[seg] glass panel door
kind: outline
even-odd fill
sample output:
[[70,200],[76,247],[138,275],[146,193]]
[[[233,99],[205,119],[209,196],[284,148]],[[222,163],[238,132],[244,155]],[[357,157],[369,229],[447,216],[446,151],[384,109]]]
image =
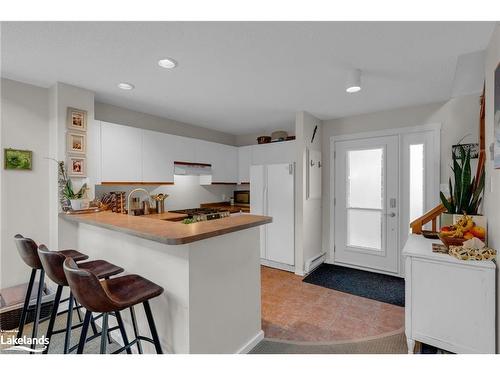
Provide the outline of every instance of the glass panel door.
[[334,213],[335,227],[335,242],[334,259],[335,263],[350,265],[393,273],[398,273],[398,252],[397,248],[398,228],[398,140],[398,136],[389,136],[337,142],[335,144],[336,157],[335,162],[335,193],[336,201]]

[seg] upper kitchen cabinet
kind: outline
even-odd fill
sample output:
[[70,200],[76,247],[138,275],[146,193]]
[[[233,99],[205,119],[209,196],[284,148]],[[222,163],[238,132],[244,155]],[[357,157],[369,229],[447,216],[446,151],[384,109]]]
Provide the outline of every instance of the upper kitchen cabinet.
[[173,135],[167,135],[167,138],[165,138],[165,146],[168,150],[167,151],[171,157],[174,161],[187,162],[200,162],[197,160],[197,154],[198,140],[196,139],[185,137]]
[[237,183],[238,179],[238,151],[237,147],[221,144],[217,144],[217,158],[215,164],[216,165],[212,165],[213,173],[212,181],[216,183],[217,182],[228,183]]
[[252,146],[251,165],[264,165],[269,164],[288,163],[296,161],[296,141],[287,141],[285,142],[280,142],[265,144],[256,145]]
[[101,140],[102,182],[135,182],[142,181],[142,129],[109,123],[105,122],[101,122]]
[[250,168],[252,156],[252,146],[243,146],[238,148],[238,183],[250,183]]
[[196,162],[211,164],[212,166],[212,184],[223,183],[236,183],[238,179],[238,166],[237,162],[238,158],[238,152],[236,147],[205,141],[198,140],[200,141],[196,141]]
[[143,130],[142,145],[142,182],[161,183],[173,183],[174,179],[174,157],[173,148],[176,140],[171,136],[167,134],[146,130]]

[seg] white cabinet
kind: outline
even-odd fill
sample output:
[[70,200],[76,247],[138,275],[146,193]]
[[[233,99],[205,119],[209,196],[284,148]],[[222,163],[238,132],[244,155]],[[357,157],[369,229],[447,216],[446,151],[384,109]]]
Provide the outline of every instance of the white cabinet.
[[192,162],[196,162],[196,152],[198,140],[191,138],[173,135],[167,135],[167,137],[165,140],[165,144],[168,152],[171,156],[171,159],[175,161]]
[[407,338],[409,353],[413,353],[416,340],[449,351],[457,353],[495,354],[495,280],[496,266],[493,261],[462,261],[448,255],[431,252],[434,241],[419,235],[410,235],[402,253],[406,257],[405,274],[405,333]]
[[173,141],[170,135],[147,130],[144,130],[142,140],[142,182],[166,183],[170,183],[174,181],[174,154],[172,150]]
[[292,163],[296,161],[296,141],[286,141],[273,143],[238,147],[238,183],[248,183],[250,180],[250,167],[253,165],[261,165],[281,163]]
[[252,153],[252,146],[243,146],[238,148],[238,183],[246,183],[250,182],[250,169]]
[[196,141],[195,151],[196,149],[196,162],[211,164],[212,166],[212,183],[237,183],[237,164],[238,156],[236,147],[207,141]]
[[217,157],[215,163],[212,167],[213,167],[213,181],[216,182],[233,183],[237,183],[238,179],[238,152],[236,147],[222,144],[217,144]]
[[288,141],[284,142],[280,142],[265,144],[256,145],[252,146],[251,165],[256,165],[276,163],[289,163],[296,160],[296,156],[295,141]]
[[105,122],[101,122],[101,148],[102,182],[133,182],[142,181],[142,129],[109,123]]

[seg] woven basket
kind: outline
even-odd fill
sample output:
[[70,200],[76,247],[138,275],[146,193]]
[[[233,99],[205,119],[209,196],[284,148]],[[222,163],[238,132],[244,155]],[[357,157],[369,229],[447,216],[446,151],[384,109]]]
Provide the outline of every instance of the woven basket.
[[466,239],[439,235],[440,240],[442,241],[444,245],[448,248],[451,246],[462,246]]

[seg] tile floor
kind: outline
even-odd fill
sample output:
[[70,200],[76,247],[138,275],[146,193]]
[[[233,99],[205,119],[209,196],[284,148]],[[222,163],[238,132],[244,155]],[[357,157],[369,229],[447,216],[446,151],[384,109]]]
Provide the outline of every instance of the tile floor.
[[308,342],[324,342],[357,340],[385,335],[403,329],[404,325],[404,308],[302,282],[302,277],[287,272],[266,267],[262,267],[261,277],[262,291],[262,326],[265,333],[265,337],[286,340]]

